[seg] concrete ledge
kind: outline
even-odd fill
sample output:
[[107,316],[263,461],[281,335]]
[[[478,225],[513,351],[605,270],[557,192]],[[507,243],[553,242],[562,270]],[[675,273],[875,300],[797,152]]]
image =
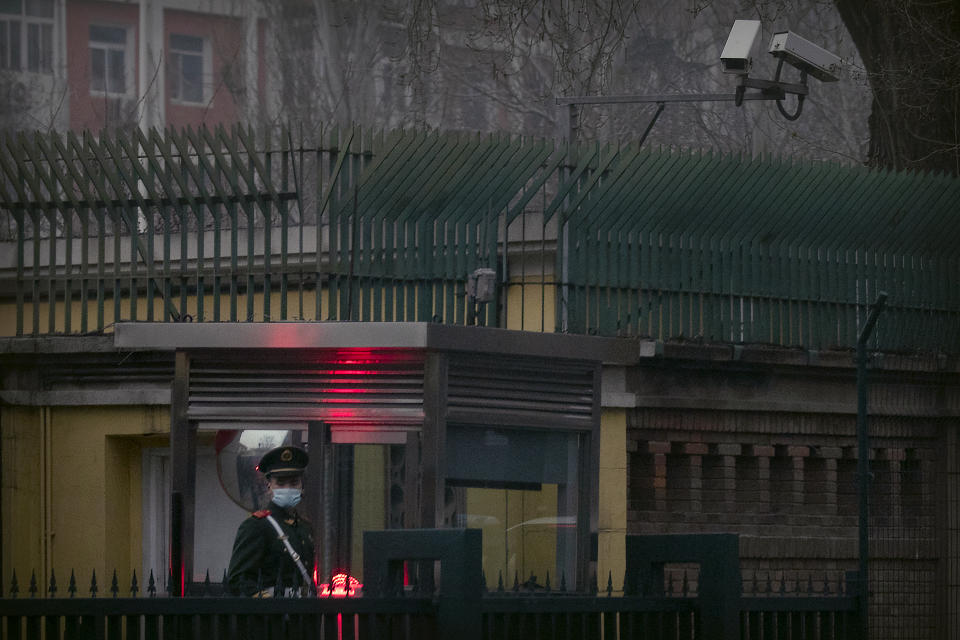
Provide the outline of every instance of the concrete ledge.
[[169,406],[171,395],[170,389],[128,388],[123,389],[38,391],[8,390],[0,390],[0,401],[5,404],[24,406],[96,406],[119,405],[162,405]]
[[[97,353],[136,350],[159,350],[225,348],[419,348],[485,352],[588,360],[616,366],[628,366],[651,360],[678,360],[842,369],[855,370],[853,350],[806,350],[765,345],[708,344],[691,342],[665,342],[642,338],[621,338],[521,331],[484,327],[474,327],[425,323],[322,322],[224,323],[168,323],[124,322],[115,324],[114,332],[96,335],[49,335],[0,338],[0,354]],[[937,354],[904,354],[876,352],[871,354],[871,369],[883,371],[905,371],[921,373],[960,373],[960,358]],[[630,401],[611,399],[617,403]]]
[[622,392],[610,392],[602,391],[601,396],[601,406],[604,408],[634,408],[639,406],[636,395],[632,393]]
[[115,324],[115,346],[121,349],[191,350],[210,349],[415,349],[457,351],[578,360],[620,364],[637,362],[642,342],[631,339],[520,331],[495,328],[408,322],[282,322],[260,323],[155,323],[125,322]]
[[93,353],[116,352],[113,335],[106,335],[46,336],[12,337],[0,338],[0,354],[80,353]]

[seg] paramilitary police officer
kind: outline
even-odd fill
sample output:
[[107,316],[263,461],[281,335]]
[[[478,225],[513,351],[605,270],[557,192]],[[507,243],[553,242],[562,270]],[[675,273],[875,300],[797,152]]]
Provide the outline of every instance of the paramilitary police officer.
[[309,459],[305,450],[292,446],[283,446],[268,451],[261,459],[257,468],[266,478],[271,496],[271,503],[268,509],[255,512],[239,526],[228,570],[228,585],[234,594],[267,597],[274,595],[275,586],[282,585],[285,595],[315,595],[315,584],[312,577],[314,557],[310,523],[300,517],[295,509],[301,498],[303,473]]

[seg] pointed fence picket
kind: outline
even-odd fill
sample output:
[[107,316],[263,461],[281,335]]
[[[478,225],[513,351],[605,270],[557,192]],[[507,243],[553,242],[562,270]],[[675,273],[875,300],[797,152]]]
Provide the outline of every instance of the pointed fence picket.
[[[659,585],[625,574],[622,590],[615,590],[612,571],[602,582],[593,575],[588,593],[568,592],[563,574],[555,590],[548,575],[541,584],[536,575],[522,581],[516,572],[508,589],[500,572],[494,589],[488,590],[486,576],[479,572],[478,600],[445,597],[442,565],[439,585],[433,581],[433,563],[422,577],[411,569],[409,584],[386,585],[381,578],[364,587],[361,598],[238,598],[225,595],[222,585],[212,582],[207,571],[203,581],[188,586],[186,597],[178,598],[150,572],[143,590],[135,570],[127,582],[114,570],[105,594],[93,570],[86,593],[78,593],[76,573],[71,569],[67,595],[60,593],[55,572],[51,571],[45,590],[42,581],[32,572],[27,593],[21,593],[15,571],[0,601],[0,631],[10,638],[199,638],[211,640],[241,637],[316,638],[451,638],[443,627],[444,607],[454,607],[459,618],[472,606],[479,621],[476,637],[490,640],[530,638],[560,639],[601,638],[615,640],[641,637],[659,640],[708,640],[722,637],[700,624],[706,607],[712,606],[699,591],[700,566],[666,567]],[[857,584],[856,576],[839,572],[782,571],[742,572],[740,584],[731,585],[739,603],[739,640],[842,640],[856,634],[857,595],[847,589]]]

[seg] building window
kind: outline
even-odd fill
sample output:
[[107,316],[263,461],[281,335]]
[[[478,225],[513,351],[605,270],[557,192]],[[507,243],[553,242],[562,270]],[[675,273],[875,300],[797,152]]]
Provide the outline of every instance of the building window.
[[443,499],[444,527],[482,529],[484,548],[482,561],[488,589],[496,589],[500,579],[509,586],[516,579],[530,589],[555,588],[562,582],[574,589],[578,563],[587,561],[576,552],[583,537],[588,535],[586,510],[581,489],[584,485],[580,464],[588,436],[583,433],[452,425],[447,428],[445,485]]
[[14,71],[25,71],[50,74],[53,70],[53,32],[54,0],[0,0],[0,69]]
[[200,37],[170,34],[168,86],[172,100],[185,103],[204,103],[204,78],[207,49],[204,39]]
[[92,25],[89,27],[90,71],[90,86],[91,92],[119,95],[130,95],[130,86],[128,80],[132,75],[129,68],[132,56],[128,55],[128,29],[124,27]]

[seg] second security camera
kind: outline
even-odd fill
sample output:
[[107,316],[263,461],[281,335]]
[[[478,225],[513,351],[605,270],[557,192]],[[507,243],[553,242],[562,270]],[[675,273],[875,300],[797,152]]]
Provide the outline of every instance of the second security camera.
[[795,67],[824,82],[837,81],[841,66],[841,59],[834,54],[790,31],[774,33],[769,46],[769,52],[777,58],[781,58]]

